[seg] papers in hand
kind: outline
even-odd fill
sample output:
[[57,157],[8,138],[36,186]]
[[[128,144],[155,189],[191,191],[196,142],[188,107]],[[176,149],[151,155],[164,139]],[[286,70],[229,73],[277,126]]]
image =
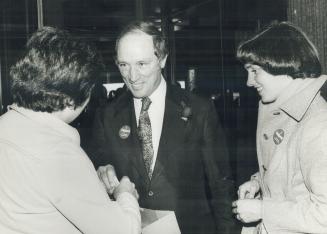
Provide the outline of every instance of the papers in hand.
[[141,209],[142,229],[142,234],[181,234],[176,218],[175,213],[172,211],[155,210],[147,209]]

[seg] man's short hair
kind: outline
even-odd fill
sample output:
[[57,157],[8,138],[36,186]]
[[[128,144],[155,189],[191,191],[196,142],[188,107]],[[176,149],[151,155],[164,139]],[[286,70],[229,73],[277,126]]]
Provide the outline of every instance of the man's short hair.
[[19,106],[36,111],[49,112],[53,112],[62,110],[69,106],[75,108],[81,106],[89,97],[98,75],[102,68],[101,61],[94,47],[91,45],[75,38],[66,31],[50,27],[44,27],[33,34],[26,44],[26,51],[22,58],[11,68],[11,85],[13,96],[13,101]]
[[308,77],[313,78],[320,77],[322,69],[317,50],[313,44],[302,30],[288,22],[274,22],[250,39],[240,44],[237,50],[237,58],[243,63],[255,64],[263,68],[267,72],[273,75],[288,75],[294,78],[303,78]]
[[140,31],[148,35],[152,36],[155,51],[155,55],[160,59],[164,58],[168,53],[167,42],[163,35],[162,34],[158,29],[153,22],[149,21],[133,21],[125,27],[122,30],[116,40],[116,52],[117,52],[119,41],[127,34]]

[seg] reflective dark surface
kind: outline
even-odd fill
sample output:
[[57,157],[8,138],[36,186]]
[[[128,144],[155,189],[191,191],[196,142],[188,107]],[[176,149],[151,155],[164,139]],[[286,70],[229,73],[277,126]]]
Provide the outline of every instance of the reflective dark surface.
[[[114,48],[118,30],[125,24],[132,20],[139,19],[153,19],[163,31],[169,40],[170,52],[169,60],[165,72],[168,82],[186,81],[186,88],[192,87],[189,82],[191,70],[194,77],[194,92],[213,100],[227,135],[235,181],[239,184],[249,177],[257,167],[255,149],[255,133],[258,97],[256,93],[245,86],[246,73],[235,59],[235,49],[238,43],[263,25],[273,20],[285,20],[287,8],[285,1],[279,0],[153,0],[43,0],[43,24],[47,25],[65,28],[77,36],[95,43],[102,54],[107,70],[98,78],[100,83],[122,82],[119,72],[114,63]],[[9,85],[9,68],[19,55],[30,33],[37,29],[38,25],[37,10],[37,0],[1,0],[0,50],[1,62],[0,113],[6,112],[6,105],[11,104],[11,97]],[[95,109],[114,98],[113,92],[108,98],[101,84],[95,90],[88,108],[73,124],[80,131],[82,138],[82,145],[87,140]]]

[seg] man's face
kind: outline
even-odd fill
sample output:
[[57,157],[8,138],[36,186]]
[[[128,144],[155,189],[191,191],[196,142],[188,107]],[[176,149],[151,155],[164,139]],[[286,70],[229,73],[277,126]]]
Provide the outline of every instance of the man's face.
[[155,50],[152,37],[140,31],[129,33],[122,37],[119,42],[117,49],[117,64],[124,81],[127,86],[132,93],[135,98],[140,98],[150,96],[156,89],[159,86],[161,78],[161,69],[165,67],[166,58],[159,59],[155,54]]

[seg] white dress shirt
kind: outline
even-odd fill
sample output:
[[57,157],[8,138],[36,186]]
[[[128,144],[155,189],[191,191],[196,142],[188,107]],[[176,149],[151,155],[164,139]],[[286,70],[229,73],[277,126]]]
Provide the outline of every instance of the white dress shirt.
[[[151,104],[148,110],[148,112],[151,124],[152,132],[152,141],[154,153],[151,168],[153,171],[156,160],[158,152],[159,145],[162,129],[164,115],[165,105],[166,92],[167,88],[166,82],[162,76],[161,79],[160,83],[158,87],[149,97],[151,101]],[[136,116],[137,126],[139,123],[139,118],[142,106],[142,99],[138,98],[134,98],[135,116]]]

